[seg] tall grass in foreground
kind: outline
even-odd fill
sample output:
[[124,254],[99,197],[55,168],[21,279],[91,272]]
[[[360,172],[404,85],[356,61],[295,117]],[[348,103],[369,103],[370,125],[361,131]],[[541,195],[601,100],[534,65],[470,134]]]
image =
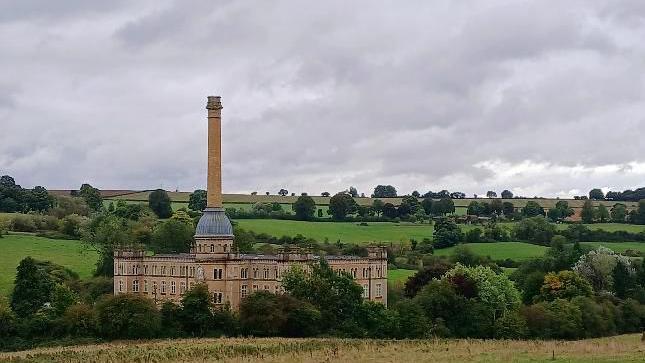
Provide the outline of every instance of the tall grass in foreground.
[[413,341],[348,340],[338,339],[193,339],[136,342],[124,342],[63,348],[46,348],[14,353],[0,354],[0,361],[29,362],[188,362],[196,361],[207,362],[223,361],[232,362],[372,362],[443,362],[447,361],[464,362],[540,362],[544,361],[575,362],[643,362],[645,358],[645,343],[641,342],[641,335],[626,335],[616,337],[569,342],[555,341],[496,341],[474,340],[448,340],[444,339]]

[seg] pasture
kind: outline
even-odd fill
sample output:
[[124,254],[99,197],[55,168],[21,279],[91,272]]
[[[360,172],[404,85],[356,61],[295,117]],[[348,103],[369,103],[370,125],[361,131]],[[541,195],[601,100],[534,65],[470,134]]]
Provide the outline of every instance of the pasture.
[[[497,242],[493,243],[472,243],[462,244],[469,248],[475,254],[483,256],[488,256],[494,260],[510,259],[516,261],[522,261],[533,258],[542,256],[547,249],[547,247],[520,242]],[[435,250],[435,255],[440,256],[450,256],[454,251],[455,247],[451,247],[449,248]]]
[[399,269],[394,270],[392,269],[388,269],[388,282],[393,283],[401,282],[405,283],[406,282],[408,278],[412,276],[418,272],[417,270]]
[[420,241],[424,238],[431,238],[433,233],[433,226],[429,224],[421,224],[380,222],[370,223],[366,226],[362,226],[357,223],[337,222],[311,222],[284,220],[254,219],[241,219],[236,221],[240,228],[258,233],[265,233],[275,237],[301,235],[322,242],[326,240],[332,243],[339,240],[343,242],[366,244],[373,243],[382,243],[408,241],[413,238]]
[[[619,223],[595,223],[593,224],[585,224],[583,225],[592,230],[604,230],[609,232],[624,231],[632,233],[639,233],[645,231],[645,225],[638,225]],[[569,224],[555,224],[556,229],[563,230],[568,228]]]
[[581,245],[589,246],[595,248],[602,246],[610,249],[617,253],[623,253],[628,250],[636,251],[645,253],[645,242],[581,242]]
[[642,362],[645,354],[645,343],[641,342],[640,333],[606,338],[572,341],[503,341],[466,339],[462,340],[438,339],[397,341],[382,340],[335,339],[237,338],[215,339],[210,338],[121,342],[53,348],[39,348],[27,351],[0,354],[0,361],[25,362],[192,362],[310,362],[522,362],[569,362],[573,363],[592,362]]
[[29,256],[39,260],[48,260],[68,268],[79,274],[80,278],[86,278],[91,276],[93,271],[98,257],[96,253],[92,251],[85,250],[79,241],[50,239],[29,235],[11,234],[0,238],[0,279],[0,296],[9,294],[12,290],[16,272],[16,268],[22,259]]
[[[253,204],[259,202],[268,203],[275,202],[283,204],[293,204],[301,193],[297,191],[296,196],[287,195],[283,196],[273,194],[267,195],[260,191],[257,195],[245,194],[223,194],[223,199],[224,203],[232,203]],[[105,190],[101,192],[105,199],[121,199],[135,201],[147,201],[150,191],[115,191]],[[503,199],[504,202],[512,202],[516,208],[520,208],[526,205],[527,201],[534,201],[541,205],[544,209],[553,208],[560,199],[538,198],[516,198],[512,199]],[[386,203],[391,203],[398,206],[401,203],[402,197],[386,198],[355,197],[357,204],[365,206],[372,205],[374,199],[379,199]],[[456,207],[467,207],[472,201],[485,202],[491,202],[490,198],[474,198],[454,199],[453,201]],[[188,202],[191,192],[168,192],[171,199],[176,202]],[[637,207],[637,202],[593,201],[594,205],[602,204],[610,208],[617,203],[624,203],[629,209]],[[314,195],[310,195],[314,200],[317,205],[328,205],[331,198]],[[582,207],[585,201],[579,200],[568,199],[569,206],[577,209]],[[56,194],[63,194],[68,195],[70,191],[50,191]]]

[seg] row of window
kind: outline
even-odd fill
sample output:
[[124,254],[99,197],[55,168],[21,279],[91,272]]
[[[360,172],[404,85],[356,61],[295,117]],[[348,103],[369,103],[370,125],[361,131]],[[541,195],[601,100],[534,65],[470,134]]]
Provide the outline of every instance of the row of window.
[[[375,286],[374,297],[378,298],[383,297],[383,291],[382,284],[378,283]],[[365,298],[369,298],[370,296],[369,286],[368,284],[364,284],[362,285],[363,289],[362,297]]]
[[[149,265],[143,265],[143,274],[148,275],[150,271],[152,276],[170,276],[191,277],[195,276],[196,267],[192,266],[179,266],[178,272],[175,265],[168,268],[164,265],[160,266],[152,265],[149,269]],[[245,279],[249,278],[249,273],[252,272],[253,279],[280,279],[280,272],[278,268],[274,268],[272,272],[270,268],[253,268],[249,271],[249,268],[240,268],[240,278]],[[136,264],[127,266],[123,262],[114,267],[118,271],[117,275],[139,275],[141,271],[141,266]],[[213,269],[213,279],[220,280],[224,278],[224,271],[220,268]],[[375,268],[375,278],[380,278],[384,277],[386,272],[380,266]],[[369,278],[371,273],[371,267],[362,268],[362,278]],[[358,268],[350,268],[349,273],[353,278],[357,278],[358,272]],[[336,272],[347,272],[347,268],[337,268]],[[165,274],[169,271],[169,275]]]
[[[385,272],[383,270],[381,266],[374,268],[375,274],[374,278],[381,278],[385,276]],[[368,268],[362,268],[362,278],[365,279],[370,277],[372,269],[371,267],[366,267]],[[350,268],[349,270],[349,274],[355,279],[357,278],[359,268]],[[338,268],[337,267],[336,272],[340,274],[342,272],[347,272],[347,268]]]
[[[220,247],[220,245],[210,244],[210,246],[205,244],[198,244],[196,247],[198,253],[215,253],[215,251],[216,247]],[[229,245],[223,245],[223,249],[222,247],[223,252],[230,252],[230,250]]]
[[[169,285],[165,281],[161,281],[159,287],[156,281],[153,281],[150,287],[148,280],[143,280],[142,292],[155,294],[156,293],[164,294],[168,293],[168,289],[170,294],[177,294],[177,284],[175,281],[171,281]],[[132,280],[131,292],[136,293],[140,292],[140,280]],[[122,293],[128,292],[128,286],[123,280],[119,280],[118,291]],[[179,293],[183,294],[187,291],[186,286],[187,288],[186,282],[182,281],[179,284]],[[189,289],[193,287],[193,282],[190,282],[188,286]]]
[[[247,297],[249,292],[248,289],[248,285],[243,284],[245,285],[241,285],[240,290],[241,299]],[[282,291],[280,286],[276,285],[274,288],[274,293],[277,294],[281,292]],[[256,292],[260,290],[260,286],[255,284],[253,285],[252,286],[253,292]],[[264,285],[264,291],[271,291],[271,289],[270,285]]]
[[127,265],[123,263],[115,264],[115,270],[118,275],[139,275],[143,269],[143,274],[144,275],[157,275],[166,276],[168,271],[170,276],[191,277],[195,276],[196,267],[192,266],[179,266],[178,271],[175,265],[168,268],[164,265],[160,266],[154,265],[151,266],[147,265],[143,265],[143,268],[140,264]]

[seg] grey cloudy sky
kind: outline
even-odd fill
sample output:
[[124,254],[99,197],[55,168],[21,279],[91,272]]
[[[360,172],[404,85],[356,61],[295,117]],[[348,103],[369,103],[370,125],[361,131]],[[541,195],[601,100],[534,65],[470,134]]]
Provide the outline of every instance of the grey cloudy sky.
[[140,1],[0,1],[0,173],[13,175],[22,186],[42,184],[49,188],[75,188],[85,181],[101,188],[157,188],[188,190],[205,186],[206,145],[205,96],[222,95],[224,107],[224,192],[276,191],[283,186],[294,192],[335,192],[353,185],[368,195],[376,184],[393,184],[402,192],[448,189],[474,193],[510,188],[518,195],[570,196],[597,187],[618,190],[645,185],[645,46],[645,1],[451,1]]

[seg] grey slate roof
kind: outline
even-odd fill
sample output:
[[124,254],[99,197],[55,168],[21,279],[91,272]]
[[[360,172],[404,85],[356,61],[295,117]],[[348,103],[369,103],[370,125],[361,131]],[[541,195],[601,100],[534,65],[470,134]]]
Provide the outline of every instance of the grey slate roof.
[[229,219],[226,215],[224,209],[220,208],[206,208],[196,227],[195,237],[233,237],[233,228]]

